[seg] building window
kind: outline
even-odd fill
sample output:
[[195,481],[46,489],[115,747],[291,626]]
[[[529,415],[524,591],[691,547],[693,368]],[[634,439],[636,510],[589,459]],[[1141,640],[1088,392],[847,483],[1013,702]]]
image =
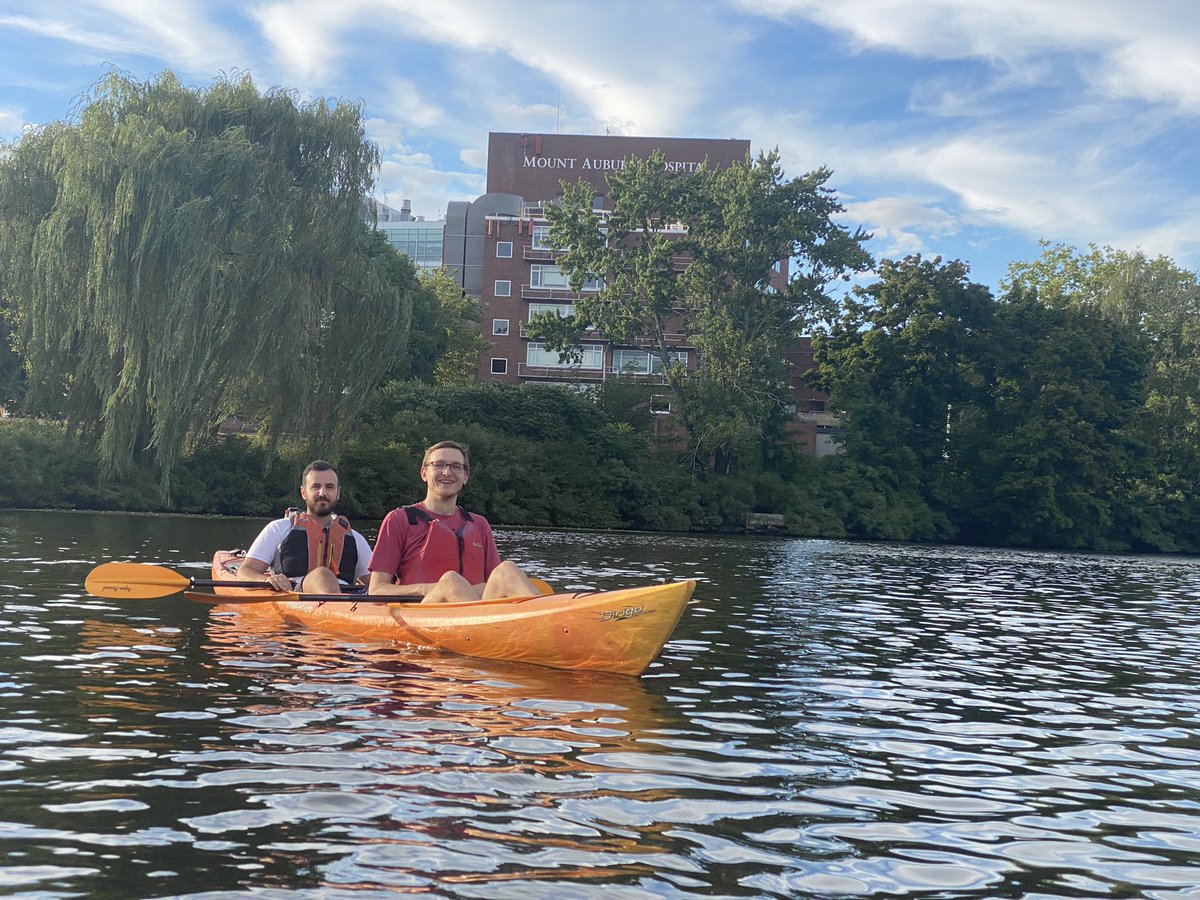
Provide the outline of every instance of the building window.
[[532,240],[531,245],[532,249],[547,250],[559,249],[554,247],[550,240],[550,234],[551,226],[547,225],[536,225],[532,227]]
[[529,321],[532,321],[535,315],[542,313],[553,313],[557,315],[561,318],[567,318],[574,315],[574,305],[570,303],[563,303],[559,304],[551,303],[529,303]]
[[[530,286],[534,288],[569,290],[568,278],[557,265],[535,264],[531,266]],[[579,290],[583,292],[592,292],[600,290],[604,285],[603,280],[596,278],[587,278]]]
[[507,336],[509,333],[509,320],[506,318],[495,318],[493,321],[493,335],[500,336]]
[[491,374],[496,375],[505,375],[508,371],[508,358],[491,358]]
[[496,258],[511,258],[513,254],[513,242],[509,241],[498,241],[496,244]]
[[[640,375],[662,372],[663,367],[662,362],[657,354],[652,354],[646,351],[629,349],[613,349],[613,371],[617,373]],[[687,351],[671,351],[668,356],[671,362],[679,362],[687,366]]]
[[650,399],[650,412],[655,415],[663,415],[670,414],[671,408],[670,400],[663,395],[652,395]]
[[582,355],[582,362],[576,363],[563,359],[557,351],[547,349],[543,343],[537,342],[532,342],[527,345],[527,364],[530,366],[556,368],[568,368],[577,367],[583,369],[601,369],[603,365],[603,346],[599,344],[581,344]]
[[499,297],[507,297],[511,296],[511,280],[496,280],[494,284],[494,296]]

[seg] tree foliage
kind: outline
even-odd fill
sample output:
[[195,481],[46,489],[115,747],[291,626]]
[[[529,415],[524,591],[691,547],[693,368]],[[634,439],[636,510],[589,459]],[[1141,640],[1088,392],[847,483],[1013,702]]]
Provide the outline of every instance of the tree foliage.
[[15,348],[15,337],[11,320],[16,314],[10,303],[5,302],[4,296],[0,296],[0,407],[14,411],[23,399],[25,393],[23,363]]
[[[1145,394],[1130,432],[1140,450],[1137,471],[1131,474],[1131,489],[1126,505],[1116,513],[1125,530],[1146,546],[1169,550],[1200,547],[1200,284],[1195,273],[1180,269],[1168,258],[1090,246],[1085,253],[1066,245],[1043,243],[1043,255],[1035,261],[1011,264],[1006,284],[1014,290],[1034,291],[1044,304],[1101,318],[1113,330],[1134,332],[1144,340],[1149,357],[1145,370]],[[1188,534],[1198,537],[1181,541],[1178,536]]]
[[[729,472],[734,460],[760,450],[768,423],[785,415],[792,401],[790,370],[784,354],[831,305],[826,292],[830,282],[866,268],[871,260],[862,245],[869,236],[833,222],[842,208],[826,184],[831,174],[822,168],[799,178],[784,179],[775,152],[721,169],[704,166],[694,175],[669,171],[660,152],[642,161],[632,157],[608,177],[612,211],[601,224],[592,209],[592,188],[584,182],[564,188],[563,203],[548,210],[553,244],[568,249],[558,262],[577,291],[588,277],[602,276],[603,288],[577,301],[573,318],[543,316],[533,326],[552,348],[568,353],[588,330],[595,331],[617,344],[646,350],[658,360],[686,434],[694,467]],[[690,371],[675,353],[682,342],[697,349],[698,364]],[[786,279],[776,267],[790,262],[793,271]]]
[[966,265],[910,258],[881,265],[879,282],[847,298],[842,317],[829,335],[814,340],[821,381],[847,416],[844,438],[845,456],[837,462],[850,501],[842,514],[854,533],[869,537],[948,538],[1006,545],[1109,548],[1138,543],[1120,520],[1138,458],[1137,415],[1145,396],[1146,342],[1134,327],[1102,318],[1095,310],[1043,302],[1034,291],[1015,288],[999,303],[984,286],[969,283]]
[[173,469],[190,436],[205,431],[231,412],[262,422],[266,433],[305,432],[325,447],[336,444],[389,364],[388,349],[406,341],[407,302],[414,283],[413,268],[361,222],[361,212],[379,164],[378,150],[365,138],[358,106],[321,100],[302,103],[285,91],[259,92],[246,74],[221,79],[205,90],[187,89],[169,72],[143,83],[112,71],[98,82],[75,118],[27,134],[0,159],[0,288],[17,309],[17,342],[29,368],[29,407],[63,417],[98,436],[102,468],[113,477],[123,473],[144,453],[153,453],[167,494]]
[[400,357],[389,373],[389,378],[410,378],[446,386],[471,384],[476,381],[480,356],[489,346],[480,333],[481,306],[478,300],[466,294],[448,272],[440,269],[420,273],[420,288],[414,295],[411,335],[407,354]]
[[[814,335],[814,354],[819,366],[816,383],[831,393],[834,404],[847,418],[844,465],[855,464],[854,489],[861,499],[852,506],[867,511],[881,504],[860,502],[865,490],[881,497],[883,510],[905,509],[902,528],[915,528],[908,536],[924,539],[946,538],[952,531],[945,500],[954,494],[953,472],[964,423],[972,417],[983,387],[978,367],[993,313],[993,300],[987,288],[970,282],[965,264],[910,257],[898,262],[885,259],[878,268],[879,281],[856,289],[844,299],[842,313],[826,335]],[[873,519],[863,519],[855,529],[864,536],[896,537],[897,526],[887,524],[887,515],[878,512]]]

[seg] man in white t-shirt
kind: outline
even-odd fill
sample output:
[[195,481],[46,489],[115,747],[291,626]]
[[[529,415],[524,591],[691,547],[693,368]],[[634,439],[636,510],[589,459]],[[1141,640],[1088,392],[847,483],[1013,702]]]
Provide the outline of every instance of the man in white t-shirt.
[[265,581],[277,590],[310,593],[340,593],[347,587],[365,582],[371,550],[365,538],[351,527],[347,519],[334,513],[339,494],[338,474],[328,462],[317,460],[308,465],[302,473],[300,494],[305,503],[305,511],[290,511],[285,517],[269,523],[253,542],[238,570],[238,578]]

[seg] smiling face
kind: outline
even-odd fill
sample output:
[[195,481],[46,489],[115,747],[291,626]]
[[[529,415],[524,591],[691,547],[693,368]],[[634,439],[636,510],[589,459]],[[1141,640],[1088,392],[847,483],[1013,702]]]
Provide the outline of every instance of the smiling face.
[[299,493],[305,502],[308,513],[313,516],[324,517],[332,514],[339,496],[339,483],[336,471],[329,469],[324,470],[312,469],[306,475]]
[[470,478],[465,455],[458,449],[447,447],[439,447],[428,453],[420,471],[420,477],[427,485],[427,500],[453,502]]

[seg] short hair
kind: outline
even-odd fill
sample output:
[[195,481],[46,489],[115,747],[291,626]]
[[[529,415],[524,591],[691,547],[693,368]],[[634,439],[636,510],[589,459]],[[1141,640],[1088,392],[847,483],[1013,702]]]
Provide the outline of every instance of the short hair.
[[464,461],[464,469],[469,470],[469,450],[467,445],[458,442],[446,440],[436,443],[425,450],[422,461],[422,467],[427,466],[430,455],[435,451],[441,449],[451,449],[459,451],[463,455]]
[[326,471],[333,471],[336,476],[337,472],[333,465],[324,460],[314,460],[302,471],[301,478],[301,485],[305,484],[309,473],[315,471],[321,472]]

